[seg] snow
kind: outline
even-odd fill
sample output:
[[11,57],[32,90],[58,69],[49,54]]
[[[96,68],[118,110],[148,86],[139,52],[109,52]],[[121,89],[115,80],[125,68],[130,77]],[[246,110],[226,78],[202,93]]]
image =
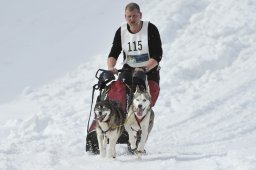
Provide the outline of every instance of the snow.
[[135,167],[139,169],[220,170],[256,170],[256,114],[255,110],[256,96],[256,30],[256,2],[252,0],[225,0],[221,1],[207,0],[165,0],[137,1],[141,6],[143,14],[143,19],[152,21],[159,28],[163,43],[164,55],[161,64],[161,93],[154,110],[156,114],[154,127],[150,135],[146,146],[147,154],[139,161],[136,156],[127,155],[126,145],[117,145],[117,160],[105,159],[85,152],[86,127],[90,109],[92,87],[96,82],[94,75],[98,68],[106,68],[106,58],[116,30],[123,20],[123,8],[128,1],[116,1],[110,4],[107,0],[99,2],[79,1],[48,1],[36,2],[29,0],[21,1],[15,1],[1,2],[0,9],[1,30],[0,51],[1,100],[0,107],[0,169],[6,170],[51,169],[57,170],[74,169],[130,169]]

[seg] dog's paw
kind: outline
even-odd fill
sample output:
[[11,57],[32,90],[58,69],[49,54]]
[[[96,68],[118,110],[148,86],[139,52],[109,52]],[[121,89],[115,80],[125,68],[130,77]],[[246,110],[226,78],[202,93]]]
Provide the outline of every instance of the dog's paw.
[[142,155],[146,155],[146,151],[144,150],[142,151],[136,150],[136,154],[139,160],[143,159],[142,158]]
[[129,150],[129,154],[135,156],[140,160],[142,159],[142,155],[146,154],[146,153],[145,149],[144,151],[138,151],[136,147],[135,149],[131,149]]
[[101,158],[105,158],[106,156],[106,151],[104,150],[100,150],[100,154]]
[[137,150],[137,148],[131,149],[132,148],[128,148],[128,153],[132,155],[136,154]]
[[110,154],[109,156],[108,154],[108,159],[113,159],[113,161],[116,157],[116,154]]
[[110,149],[108,153],[108,158],[111,159],[115,159],[116,157],[116,151],[114,149]]
[[136,153],[139,154],[146,154],[146,150],[140,151],[137,150]]

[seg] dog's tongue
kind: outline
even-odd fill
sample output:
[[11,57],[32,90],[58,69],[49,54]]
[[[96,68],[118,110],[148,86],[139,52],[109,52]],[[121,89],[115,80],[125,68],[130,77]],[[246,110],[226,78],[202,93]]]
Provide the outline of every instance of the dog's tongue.
[[100,115],[102,116],[98,116],[97,118],[101,123],[103,121],[106,116],[107,115]]
[[137,109],[137,114],[138,116],[142,116],[143,114],[144,109],[140,108]]

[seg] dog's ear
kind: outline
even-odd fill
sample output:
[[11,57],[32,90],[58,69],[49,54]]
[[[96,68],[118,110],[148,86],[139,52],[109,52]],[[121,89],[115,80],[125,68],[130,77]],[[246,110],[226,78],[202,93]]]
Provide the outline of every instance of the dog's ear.
[[140,93],[141,91],[139,85],[138,86],[137,84],[135,93]]

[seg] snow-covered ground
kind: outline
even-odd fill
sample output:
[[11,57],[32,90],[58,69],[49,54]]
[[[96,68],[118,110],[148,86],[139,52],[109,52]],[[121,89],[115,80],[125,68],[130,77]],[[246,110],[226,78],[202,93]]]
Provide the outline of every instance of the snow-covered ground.
[[[43,49],[38,56],[38,61],[56,48],[64,58],[57,58],[60,62],[56,67],[68,67],[65,58],[86,56],[84,63],[78,64],[75,68],[39,87],[28,87],[23,90],[20,95],[10,102],[0,104],[0,169],[8,170],[49,169],[60,170],[79,169],[129,169],[134,168],[153,169],[206,170],[256,170],[256,111],[255,107],[256,99],[256,17],[256,0],[224,0],[220,1],[210,0],[164,0],[138,1],[141,6],[144,19],[152,21],[159,28],[163,43],[164,55],[161,64],[161,93],[157,105],[154,109],[156,113],[155,124],[147,143],[146,148],[148,153],[139,160],[134,156],[126,155],[126,145],[117,145],[118,156],[115,160],[103,159],[89,154],[84,151],[86,133],[86,124],[88,119],[91,99],[92,85],[96,82],[94,75],[98,68],[106,68],[106,59],[116,29],[122,20],[124,6],[127,2],[119,3],[118,8],[112,7],[107,8],[107,0],[99,4],[95,2],[72,1],[42,1],[36,5],[40,10],[28,8],[33,1],[26,0],[22,7],[28,7],[21,14],[11,16],[23,22],[22,28],[27,32],[26,36],[18,28],[15,35],[16,39],[1,40],[1,50],[10,47],[10,42],[15,42],[17,50],[1,51],[1,67],[7,67],[19,53],[18,49],[25,50],[26,44],[22,43],[21,39],[28,36],[32,40],[33,23],[49,22],[49,26],[58,26],[64,29],[51,32],[50,28],[41,36],[45,38],[43,44],[29,43],[37,50]],[[92,21],[97,20],[108,28],[102,33],[107,36],[100,36],[95,25],[90,25],[94,39],[101,37],[101,43],[93,39],[89,46],[99,46],[102,52],[87,58],[87,50],[88,42],[79,39],[87,34],[79,25],[88,24],[83,22],[83,16],[88,3],[93,13],[87,13],[84,17],[89,17]],[[76,31],[70,34],[70,28],[64,24],[53,22],[53,17],[47,11],[61,12],[65,13],[65,18],[70,17],[67,22],[77,19],[77,23],[71,27]],[[14,4],[19,8],[18,2],[9,1],[5,8],[1,5],[1,9],[9,10]],[[112,11],[113,19],[106,20],[104,11]],[[7,33],[18,26],[5,22],[10,28],[6,27]],[[23,66],[33,65],[34,68],[40,68],[40,64],[36,63],[32,61]],[[68,52],[65,46],[70,39],[72,47]],[[37,81],[41,77],[40,73],[34,72]],[[51,69],[44,68],[44,72],[52,73]],[[66,13],[74,8],[76,13]],[[32,59],[33,53],[27,53]],[[97,6],[96,10],[92,10],[93,6]],[[2,55],[10,56],[2,59]],[[7,72],[4,76],[11,77]],[[0,14],[1,20],[5,17]]]

